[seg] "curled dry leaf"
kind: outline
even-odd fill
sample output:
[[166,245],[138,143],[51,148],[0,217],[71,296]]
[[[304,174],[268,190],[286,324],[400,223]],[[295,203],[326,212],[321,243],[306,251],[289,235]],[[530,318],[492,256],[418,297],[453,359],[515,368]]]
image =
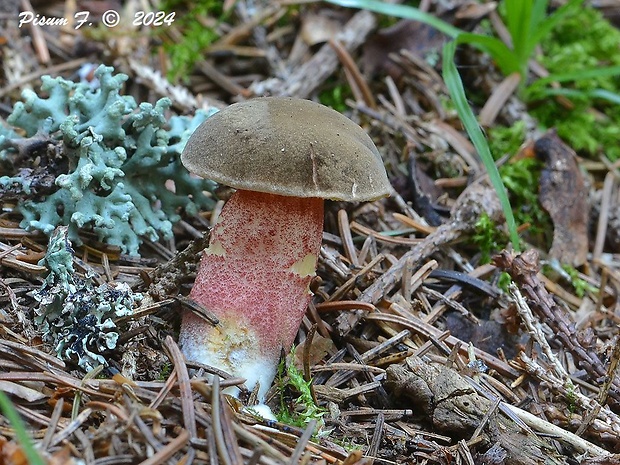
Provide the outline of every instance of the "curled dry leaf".
[[[316,365],[327,356],[326,355],[337,350],[332,339],[324,337],[316,333],[312,338],[311,342],[311,346],[308,353],[309,357],[308,363],[312,366]],[[306,350],[306,344],[309,342],[307,338],[298,346],[297,346],[294,354],[295,358],[294,362],[297,368],[303,369],[303,361],[304,353]]]
[[578,166],[575,152],[558,137],[555,131],[551,130],[535,142],[534,149],[536,156],[544,162],[544,167],[541,173],[540,182],[539,198],[542,206],[549,214],[554,225],[553,242],[548,255],[555,260],[575,266],[579,266],[585,263],[588,250],[588,236],[587,232],[589,213],[590,208],[587,199],[587,187],[582,174]]

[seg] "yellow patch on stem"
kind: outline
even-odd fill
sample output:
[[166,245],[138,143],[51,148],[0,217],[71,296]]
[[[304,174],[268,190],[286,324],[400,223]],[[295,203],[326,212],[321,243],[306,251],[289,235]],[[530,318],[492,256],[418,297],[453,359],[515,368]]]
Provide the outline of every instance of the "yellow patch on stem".
[[204,253],[208,255],[221,256],[225,256],[226,252],[220,241],[215,241],[209,244],[209,246],[205,249]]
[[316,256],[313,254],[307,254],[306,256],[294,263],[290,269],[294,273],[300,275],[301,277],[314,276],[316,268]]

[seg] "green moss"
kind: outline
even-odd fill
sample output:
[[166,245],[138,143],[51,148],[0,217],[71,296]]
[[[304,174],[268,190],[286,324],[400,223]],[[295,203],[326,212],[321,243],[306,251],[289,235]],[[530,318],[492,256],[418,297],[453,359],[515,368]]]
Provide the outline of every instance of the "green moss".
[[599,292],[599,289],[580,277],[578,271],[573,267],[563,263],[562,268],[567,274],[570,280],[570,283],[573,288],[576,295],[581,298],[585,296],[586,293],[592,293],[594,294]]
[[[277,377],[280,390],[281,402],[281,407],[277,415],[278,421],[290,425],[301,427],[305,427],[308,422],[313,419],[317,421],[317,433],[323,428],[323,422],[322,418],[325,413],[325,409],[321,408],[315,404],[311,390],[311,381],[306,381],[301,373],[293,363],[288,364],[283,358],[278,367],[278,373]],[[298,395],[292,402],[287,402],[286,397],[292,392]],[[294,350],[293,348],[291,359],[294,359]]]
[[540,236],[539,240],[548,245],[551,240],[552,224],[549,215],[543,210],[538,198],[538,186],[542,166],[541,162],[533,158],[524,158],[514,162],[504,164],[499,170],[504,184],[510,193],[510,198],[517,224],[529,224],[528,233],[532,236]]
[[[602,65],[620,65],[620,52],[617,47],[620,42],[620,32],[605,19],[600,12],[590,7],[583,7],[566,16],[542,43],[543,54],[542,59],[544,65],[554,72],[563,72],[578,71],[586,67],[593,68]],[[587,89],[603,88],[611,90],[618,87],[611,83],[609,78],[602,77],[576,83],[576,88]]]
[[167,77],[173,81],[185,80],[192,71],[196,62],[204,58],[205,50],[220,37],[216,27],[205,26],[205,21],[212,21],[217,24],[227,19],[228,13],[223,12],[223,2],[219,0],[204,0],[200,2],[189,2],[185,0],[166,0],[161,4],[161,9],[168,12],[175,11],[185,13],[176,15],[174,25],[182,33],[182,39],[178,41],[166,42],[164,48],[170,58],[171,68]]
[[347,111],[349,109],[345,102],[346,98],[352,98],[353,96],[352,92],[349,86],[341,83],[331,84],[328,82],[328,87],[319,94],[319,100],[322,104],[332,108],[337,111],[342,113]]
[[575,386],[570,381],[565,384],[566,399],[568,410],[571,416],[577,411],[577,399]]
[[[533,158],[525,158],[506,163],[499,168],[500,175],[504,184],[508,191],[515,218],[517,224],[529,224],[528,232],[531,237],[538,236],[541,241],[546,244],[552,239],[549,235],[552,230],[551,220],[548,215],[541,207],[538,197],[538,186],[542,166],[541,162]],[[497,126],[488,130],[488,139],[491,152],[496,160],[508,154],[512,156],[518,152],[520,147],[525,141],[526,127],[524,122],[519,121],[510,127]],[[476,227],[478,238],[481,246],[485,244],[490,247],[493,242],[502,243],[498,238],[491,236],[486,238],[485,228],[493,226],[482,223]]]
[[488,129],[487,133],[490,150],[495,160],[497,160],[506,155],[515,155],[525,140],[526,130],[525,122],[521,121],[517,121],[511,127],[501,126],[496,126]]
[[[540,99],[532,105],[531,112],[544,128],[556,127],[560,137],[576,150],[583,154],[595,157],[602,154],[615,161],[620,158],[620,106],[603,100],[596,100],[587,94],[598,89],[620,95],[620,75],[608,76],[600,75],[563,83],[563,87],[573,92],[568,96],[574,108],[568,109],[558,103],[553,97],[544,97],[542,90],[532,86],[529,95],[530,101]],[[614,27],[595,9],[585,6],[566,16],[541,44],[543,53],[538,59],[553,74],[560,74],[620,65],[620,31]]]
[[504,271],[500,273],[497,283],[497,286],[503,291],[507,293],[509,292],[509,287],[512,282],[513,282],[511,277],[509,273],[508,273]]
[[483,213],[476,223],[475,226],[475,232],[472,239],[481,252],[480,263],[489,263],[492,253],[502,249],[507,245],[507,237],[493,220],[485,213]]
[[168,362],[163,365],[160,372],[159,376],[159,380],[162,381],[166,381],[169,377],[172,372],[173,368],[172,364]]

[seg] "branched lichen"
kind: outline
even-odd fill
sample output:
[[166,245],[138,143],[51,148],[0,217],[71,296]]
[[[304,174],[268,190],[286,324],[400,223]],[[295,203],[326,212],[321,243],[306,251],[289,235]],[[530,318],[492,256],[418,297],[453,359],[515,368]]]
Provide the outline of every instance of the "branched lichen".
[[141,300],[141,294],[133,293],[130,287],[125,283],[95,285],[91,277],[82,278],[76,275],[73,266],[73,254],[66,227],[59,227],[52,234],[45,257],[40,263],[48,268],[49,272],[41,288],[35,291],[33,295],[38,304],[34,321],[45,342],[51,344],[60,358],[74,362],[84,369],[88,371],[99,365],[106,365],[105,352],[115,348],[119,335],[114,319],[133,313],[133,305]]
[[5,145],[7,141],[17,136],[17,134],[9,128],[5,127],[4,125],[0,124],[0,149],[4,148]]
[[[31,193],[31,179],[24,179],[22,174],[0,177],[0,188],[13,192],[20,190],[24,195],[18,206],[23,216],[22,228],[40,230],[49,235],[59,225],[67,225],[70,240],[79,244],[78,228],[91,228],[101,242],[120,247],[123,252],[137,255],[142,238],[153,240],[172,237],[172,225],[179,220],[182,208],[191,216],[199,210],[211,208],[214,204],[208,194],[214,184],[192,177],[180,163],[180,154],[191,132],[213,112],[197,111],[194,117],[173,116],[168,123],[164,114],[171,104],[168,98],[162,98],[153,105],[145,102],[138,106],[133,98],[120,93],[127,76],[123,74],[113,74],[113,68],[100,66],[95,73],[99,86],[93,89],[89,83],[75,83],[62,78],[42,77],[41,96],[30,90],[23,91],[23,101],[16,104],[7,122],[25,131],[25,139],[47,140],[50,145],[59,147],[58,156],[62,161],[53,165],[64,170],[56,172],[53,191],[38,195]],[[5,135],[0,143],[0,158],[6,159],[19,143]],[[29,163],[33,163],[32,157],[22,155]]]

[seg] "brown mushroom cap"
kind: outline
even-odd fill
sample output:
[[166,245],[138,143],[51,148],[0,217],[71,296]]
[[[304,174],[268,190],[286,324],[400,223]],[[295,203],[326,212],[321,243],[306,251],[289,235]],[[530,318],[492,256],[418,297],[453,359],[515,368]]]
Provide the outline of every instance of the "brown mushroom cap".
[[203,177],[234,188],[297,197],[318,197],[327,199],[349,201],[363,201],[372,200],[389,195],[390,187],[380,154],[370,138],[363,129],[338,112],[315,102],[295,98],[265,97],[234,104],[213,115],[200,125],[189,139],[181,157],[184,166],[190,171]]

